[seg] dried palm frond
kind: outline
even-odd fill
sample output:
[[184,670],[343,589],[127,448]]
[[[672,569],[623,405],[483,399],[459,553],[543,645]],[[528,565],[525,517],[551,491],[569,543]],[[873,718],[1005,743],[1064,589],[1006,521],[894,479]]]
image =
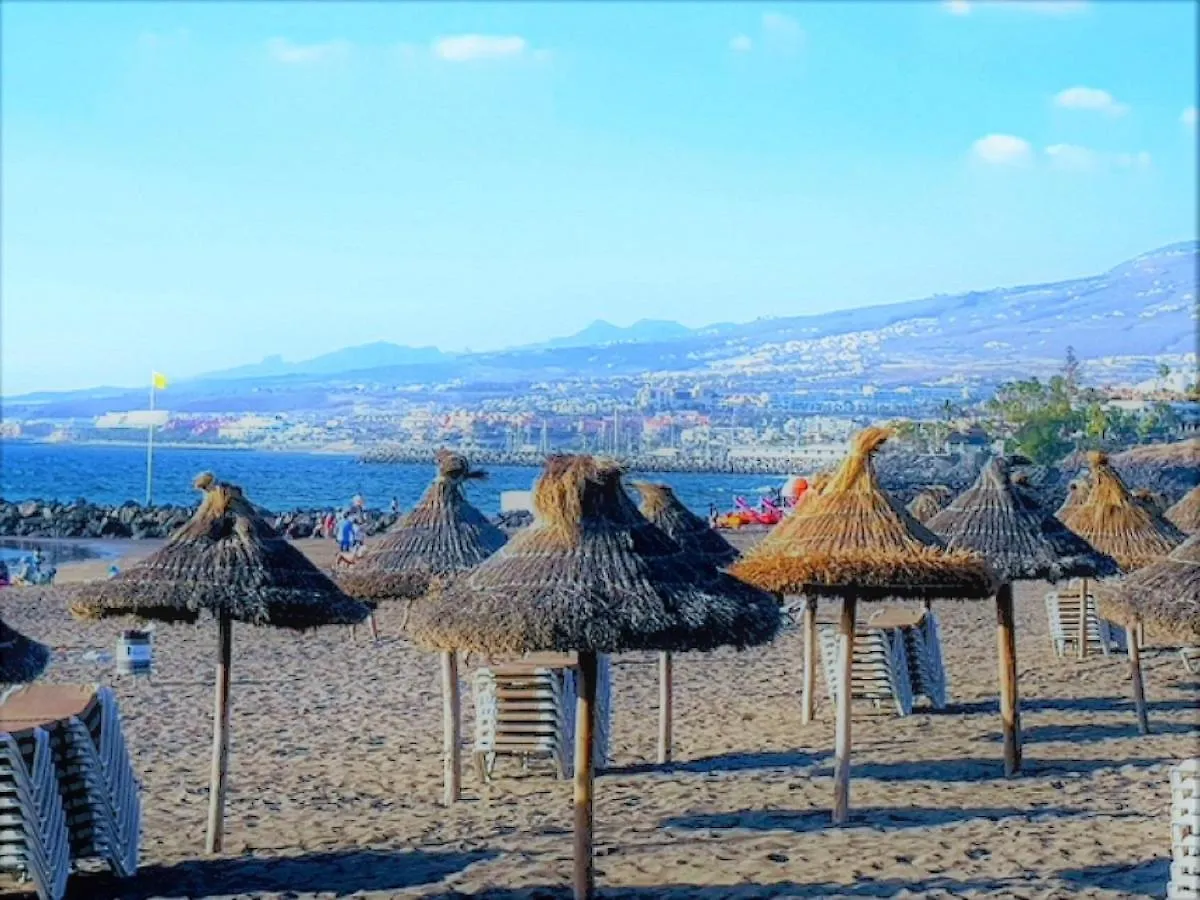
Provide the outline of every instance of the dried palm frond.
[[1127,627],[1139,622],[1144,623],[1147,637],[1153,641],[1177,645],[1200,645],[1200,535],[1194,535],[1165,557],[1148,565],[1124,579],[1114,592],[1100,597],[1100,612],[1104,617]]
[[0,618],[0,684],[16,684],[30,682],[39,677],[46,667],[49,660],[50,652],[48,648],[40,643],[29,638],[12,628]]
[[643,498],[639,509],[649,521],[665,532],[685,549],[708,560],[716,566],[724,566],[732,562],[738,555],[738,551],[722,536],[709,526],[707,522],[687,508],[668,485],[644,482],[633,483]]

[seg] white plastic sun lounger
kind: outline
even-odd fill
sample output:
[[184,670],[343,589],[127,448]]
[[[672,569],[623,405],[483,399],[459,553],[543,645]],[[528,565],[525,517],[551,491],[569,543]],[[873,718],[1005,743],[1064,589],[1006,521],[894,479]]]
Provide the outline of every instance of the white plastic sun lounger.
[[[476,734],[473,755],[480,780],[490,780],[498,755],[518,756],[524,763],[533,758],[547,758],[553,762],[560,778],[572,777],[575,703],[577,695],[573,660],[567,656],[543,657],[495,665],[477,670],[474,679]],[[598,657],[597,711],[594,756],[597,769],[607,763],[611,694],[610,666],[606,654]]]
[[64,810],[57,783],[49,735],[39,727],[15,734],[0,733],[0,870],[10,871],[31,882],[39,900],[59,900],[64,896],[70,869],[69,838]]
[[[871,700],[878,706],[891,703],[900,717],[911,714],[913,707],[913,687],[906,641],[901,628],[876,628],[870,622],[860,625],[856,631],[851,686],[851,699]],[[823,623],[819,625],[819,640],[826,685],[831,703],[837,705],[837,680],[838,635],[836,626]]]
[[1183,761],[1172,768],[1170,777],[1172,794],[1171,805],[1172,858],[1167,894],[1168,900],[1197,900],[1200,896],[1200,757]]
[[[1061,658],[1069,652],[1077,652],[1079,639],[1080,596],[1077,591],[1052,591],[1044,595],[1051,638],[1056,654]],[[1089,593],[1086,610],[1086,637],[1088,654],[1107,655],[1113,652],[1125,652],[1125,637],[1123,629],[1117,628],[1098,615],[1095,596]]]
[[910,675],[911,689],[915,699],[921,696],[935,711],[944,709],[948,701],[949,685],[942,654],[939,622],[933,611],[907,607],[882,608],[867,620],[867,626],[888,630],[899,630],[904,640]]
[[1183,647],[1178,650],[1185,669],[1189,673],[1195,673],[1200,672],[1200,647]]

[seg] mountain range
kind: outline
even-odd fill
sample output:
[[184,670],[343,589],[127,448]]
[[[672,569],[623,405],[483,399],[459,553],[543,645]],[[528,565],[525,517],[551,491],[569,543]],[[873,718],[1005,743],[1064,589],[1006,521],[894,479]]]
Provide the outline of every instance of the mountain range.
[[[208,408],[219,399],[248,390],[275,395],[284,410],[350,382],[397,386],[454,382],[492,385],[670,372],[720,374],[735,379],[789,379],[799,388],[868,381],[881,386],[948,381],[994,382],[1057,368],[1070,345],[1087,364],[1092,381],[1150,375],[1158,358],[1179,359],[1196,351],[1198,261],[1200,244],[1193,240],[1160,247],[1095,276],[1058,282],[983,290],[807,316],[785,316],[691,328],[672,321],[644,319],[624,328],[599,319],[573,335],[498,352],[452,354],[433,347],[410,347],[382,342],[347,348],[307,360],[288,363],[278,356],[171,384],[173,409]],[[112,388],[5,398],[6,410],[62,403],[110,410],[124,392]]]

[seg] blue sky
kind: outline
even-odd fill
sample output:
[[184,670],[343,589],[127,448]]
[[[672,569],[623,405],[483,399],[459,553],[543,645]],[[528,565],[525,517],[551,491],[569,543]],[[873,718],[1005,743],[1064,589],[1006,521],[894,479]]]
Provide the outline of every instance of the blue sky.
[[1105,0],[639,4],[103,3],[3,3],[1,372],[4,393],[145,382],[152,367],[182,377],[279,353],[292,360],[374,340],[490,350],[571,332],[600,317],[624,325],[645,316],[697,325],[904,300],[928,294],[1093,274],[1158,245],[1196,236],[1196,3]]

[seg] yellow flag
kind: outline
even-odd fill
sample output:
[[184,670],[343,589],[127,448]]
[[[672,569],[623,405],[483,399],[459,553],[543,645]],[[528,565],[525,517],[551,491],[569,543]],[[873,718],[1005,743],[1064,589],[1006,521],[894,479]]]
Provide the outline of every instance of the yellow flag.
[[157,372],[152,372],[152,384],[155,389],[160,390],[166,389],[168,385],[167,379],[164,374]]

